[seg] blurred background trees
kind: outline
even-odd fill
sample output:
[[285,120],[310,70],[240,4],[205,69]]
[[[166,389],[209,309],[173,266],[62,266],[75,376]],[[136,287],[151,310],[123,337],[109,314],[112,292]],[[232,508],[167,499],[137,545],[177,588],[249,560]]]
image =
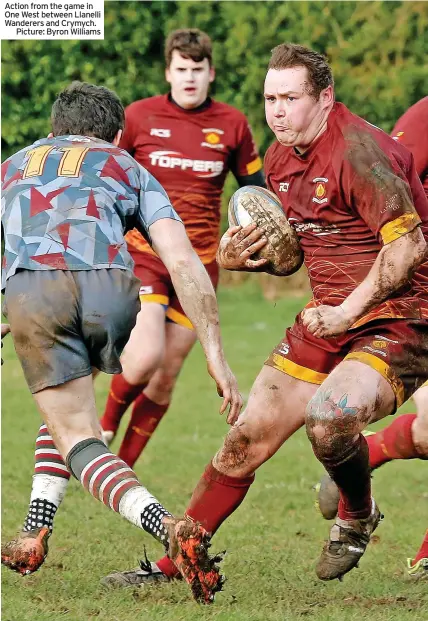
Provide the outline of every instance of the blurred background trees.
[[[218,75],[211,91],[215,97],[242,110],[250,120],[256,140],[263,155],[273,138],[265,123],[262,94],[264,76],[271,49],[280,42],[290,41],[308,45],[328,56],[335,76],[337,98],[358,114],[389,132],[400,115],[413,103],[428,94],[427,51],[428,31],[428,2],[342,2],[287,2],[169,1],[141,2],[129,0],[120,2],[105,2],[105,40],[98,41],[2,41],[2,159],[49,132],[50,108],[58,92],[74,78],[109,86],[118,93],[126,106],[134,100],[168,91],[164,76],[163,44],[168,31],[181,27],[198,27],[207,32],[214,41],[214,61]],[[226,185],[225,203],[235,187],[231,178]]]

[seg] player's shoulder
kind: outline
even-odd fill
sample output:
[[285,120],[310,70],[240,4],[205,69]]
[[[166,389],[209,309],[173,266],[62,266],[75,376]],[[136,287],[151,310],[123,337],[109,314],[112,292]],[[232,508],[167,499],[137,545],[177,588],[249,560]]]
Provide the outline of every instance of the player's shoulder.
[[211,113],[215,113],[224,118],[226,117],[232,119],[235,121],[239,121],[247,124],[248,120],[244,113],[237,108],[231,105],[224,102],[219,101],[215,99],[212,99],[211,104]]
[[334,133],[336,138],[333,153],[333,161],[351,162],[355,159],[367,162],[372,159],[378,161],[382,158],[382,154],[390,159],[406,162],[409,160],[409,153],[404,146],[399,144],[385,131],[363,118],[352,112],[342,104],[336,104],[335,108],[334,123],[337,131]]
[[165,105],[166,105],[167,97],[166,95],[158,95],[149,97],[137,100],[129,104],[125,109],[125,114],[138,114],[149,111],[155,110],[157,111]]
[[407,109],[399,118],[396,123],[392,132],[392,135],[396,141],[400,137],[399,132],[406,130],[406,131],[413,130],[417,132],[425,131],[428,126],[428,95],[418,101]]

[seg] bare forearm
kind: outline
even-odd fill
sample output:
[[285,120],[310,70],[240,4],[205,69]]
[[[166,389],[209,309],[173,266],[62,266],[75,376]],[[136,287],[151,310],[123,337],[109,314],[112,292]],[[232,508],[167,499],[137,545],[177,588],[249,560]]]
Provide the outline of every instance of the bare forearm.
[[346,315],[355,322],[362,316],[377,306],[410,281],[415,271],[424,259],[426,248],[420,229],[418,228],[382,248],[368,275],[344,301],[341,306]]
[[194,326],[207,358],[222,355],[222,349],[217,302],[215,292],[209,277],[203,265],[196,254],[192,254],[176,258],[174,262],[169,269],[174,288],[184,311]]

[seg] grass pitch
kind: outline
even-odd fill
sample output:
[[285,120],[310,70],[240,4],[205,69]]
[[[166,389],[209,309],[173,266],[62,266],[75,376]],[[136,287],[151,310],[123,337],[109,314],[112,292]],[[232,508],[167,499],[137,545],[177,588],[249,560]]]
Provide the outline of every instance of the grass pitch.
[[[302,429],[257,473],[256,480],[242,506],[222,527],[213,541],[213,550],[228,550],[223,569],[228,578],[224,592],[217,595],[213,607],[195,605],[185,584],[177,583],[143,590],[103,591],[98,580],[112,570],[135,567],[145,544],[149,558],[155,560],[163,550],[148,536],[93,499],[73,479],[57,516],[48,558],[40,571],[25,579],[3,568],[2,621],[89,621],[135,621],[139,619],[159,621],[293,621],[298,618],[325,621],[421,621],[428,619],[428,584],[408,584],[405,579],[405,558],[415,554],[426,528],[428,515],[427,464],[420,461],[396,462],[384,466],[374,477],[375,496],[386,516],[359,567],[341,582],[323,583],[317,580],[313,569],[329,527],[314,510],[312,487],[323,472],[311,449]],[[196,348],[184,367],[170,410],[135,468],[142,482],[174,513],[182,512],[205,465],[218,448],[228,426],[218,414],[219,401],[212,381],[207,375],[201,348]],[[2,369],[2,541],[14,535],[25,517],[31,483],[34,443],[40,422],[8,336],[2,353],[6,361]],[[219,295],[226,348],[232,368],[237,374],[243,393],[247,394],[265,358],[304,303],[297,299],[266,302],[251,284],[237,289],[223,289]],[[109,379],[103,375],[96,383],[99,410],[103,408]],[[401,411],[412,411],[412,404],[406,404]],[[120,438],[112,446],[116,451]]]

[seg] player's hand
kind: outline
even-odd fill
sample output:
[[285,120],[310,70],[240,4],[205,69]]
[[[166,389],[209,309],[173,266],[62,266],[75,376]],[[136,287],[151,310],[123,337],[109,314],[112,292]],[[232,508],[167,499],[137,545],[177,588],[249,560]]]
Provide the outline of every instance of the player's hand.
[[334,306],[322,305],[315,308],[305,309],[302,313],[302,321],[304,325],[310,333],[317,337],[323,338],[336,336],[345,333],[353,323],[353,319],[349,317],[341,306]]
[[[10,325],[8,324],[3,324],[2,322],[1,327],[1,339],[3,339],[10,331]],[[1,365],[3,365],[3,358],[1,358]],[[1,347],[3,347],[3,343],[1,343]]]
[[267,259],[252,260],[251,256],[266,245],[267,239],[264,234],[263,230],[257,227],[256,223],[251,223],[245,227],[237,226],[230,227],[224,234],[221,239],[217,253],[217,261],[220,266],[225,269],[234,271],[238,270],[251,271],[261,267],[267,263]]
[[224,399],[220,408],[220,414],[224,414],[229,404],[229,411],[227,417],[227,423],[231,425],[237,420],[243,405],[243,400],[238,388],[237,381],[228,364],[224,358],[219,357],[208,361],[208,372],[217,384],[217,393]]

